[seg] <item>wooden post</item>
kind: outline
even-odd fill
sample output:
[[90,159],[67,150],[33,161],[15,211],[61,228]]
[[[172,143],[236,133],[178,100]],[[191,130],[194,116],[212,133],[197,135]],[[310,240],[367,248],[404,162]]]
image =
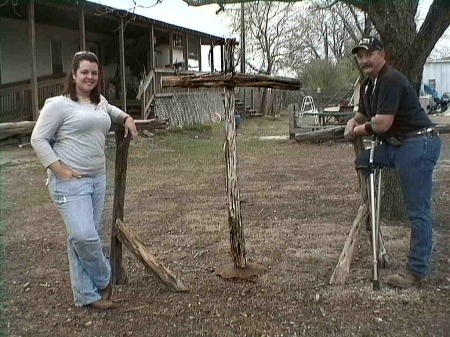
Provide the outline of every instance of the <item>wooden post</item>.
[[86,50],[86,46],[85,27],[85,17],[84,6],[82,2],[79,7],[79,50],[84,51]]
[[126,184],[127,160],[129,145],[131,137],[124,137],[124,128],[121,128],[115,132],[116,146],[115,171],[114,186],[113,214],[112,219],[111,242],[111,270],[112,268],[111,281],[114,284],[121,284],[123,280],[121,280],[120,275],[122,267],[122,244],[117,235],[116,223],[117,219],[124,220],[124,203]]
[[214,68],[214,47],[213,40],[211,40],[210,49],[211,54],[210,57],[210,67],[211,67],[210,71],[211,73],[215,71]]
[[149,41],[150,45],[148,54],[147,69],[147,75],[152,70],[154,70],[155,66],[155,59],[154,46],[155,42],[154,35],[154,26],[152,23],[149,29]]
[[[221,59],[221,70],[222,72],[227,71],[226,69],[225,71],[226,67],[225,65],[224,67],[224,61],[225,63],[224,56],[224,48],[223,44],[220,45]],[[229,71],[231,71],[231,70],[227,70]]]
[[31,69],[30,80],[31,102],[31,107],[32,117],[33,121],[36,121],[38,116],[39,103],[38,88],[37,76],[36,61],[36,57],[35,53],[36,47],[35,19],[35,6],[34,8],[35,0],[30,0],[28,7],[28,16],[30,47],[30,65]]
[[[235,110],[234,87],[225,87],[225,106],[226,128],[225,154],[227,175],[226,182],[228,201],[228,220],[230,232],[230,239],[232,256],[236,268],[245,268],[246,264],[246,259],[245,240],[241,215],[240,200],[237,173],[237,150],[236,141]],[[229,39],[226,43],[225,66],[226,72],[231,72],[234,58],[234,40]]]
[[189,70],[189,65],[188,61],[189,57],[189,45],[188,38],[189,38],[187,33],[185,33],[184,37],[183,50],[184,68],[185,70]]
[[203,71],[202,70],[202,42],[201,38],[199,38],[198,53],[198,60],[199,72]]
[[295,110],[289,112],[289,137],[291,140],[295,139]]
[[169,51],[170,49],[169,56],[170,57],[169,64],[171,69],[173,69],[173,32],[171,29],[169,32]]
[[120,18],[119,37],[119,45],[120,51],[119,49],[120,57],[120,63],[121,85],[121,90],[120,94],[122,110],[125,112],[127,111],[127,107],[126,98],[127,100],[126,91],[126,74],[125,57],[125,53],[124,48],[125,50],[124,41],[124,21],[122,17]]

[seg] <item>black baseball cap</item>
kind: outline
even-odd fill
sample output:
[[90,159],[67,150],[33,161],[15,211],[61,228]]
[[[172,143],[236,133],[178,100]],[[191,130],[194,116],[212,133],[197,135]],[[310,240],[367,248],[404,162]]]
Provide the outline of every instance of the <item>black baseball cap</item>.
[[355,46],[352,50],[352,54],[356,54],[358,49],[361,48],[370,51],[380,50],[380,51],[384,50],[384,48],[381,42],[375,37],[365,37],[360,40],[357,46]]

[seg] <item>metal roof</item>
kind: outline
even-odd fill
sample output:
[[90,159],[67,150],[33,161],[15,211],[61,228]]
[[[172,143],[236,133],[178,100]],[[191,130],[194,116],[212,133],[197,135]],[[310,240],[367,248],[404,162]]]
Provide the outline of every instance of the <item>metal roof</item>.
[[[86,17],[86,31],[95,32],[106,34],[112,34],[117,31],[118,24],[118,20],[121,16],[127,23],[127,27],[125,34],[129,36],[139,36],[142,32],[142,27],[149,27],[152,23],[155,30],[180,32],[205,39],[204,43],[208,43],[207,40],[218,40],[224,38],[221,37],[175,25],[136,14],[109,6],[82,0],[35,0],[35,18],[37,23],[52,25],[72,29],[78,29],[78,15],[77,10],[83,5]],[[0,13],[0,17],[11,18],[21,20],[27,20],[27,1],[23,0],[18,0],[17,2],[4,4],[1,8]]]
[[[217,4],[221,5],[232,4],[242,3],[251,2],[257,2],[260,0],[182,0],[186,3],[191,6],[199,6],[213,4]],[[281,2],[298,2],[303,0],[276,0],[274,1]]]

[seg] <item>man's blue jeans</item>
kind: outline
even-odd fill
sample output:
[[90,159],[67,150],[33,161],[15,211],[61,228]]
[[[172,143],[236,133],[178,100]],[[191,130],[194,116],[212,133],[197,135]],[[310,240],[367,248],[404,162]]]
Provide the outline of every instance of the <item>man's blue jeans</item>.
[[74,296],[75,304],[79,306],[91,304],[101,299],[100,289],[105,289],[109,285],[111,271],[109,262],[103,253],[99,230],[106,193],[106,175],[102,174],[95,177],[83,177],[79,179],[61,180],[55,175],[49,175],[49,188],[51,196],[65,223],[68,235],[67,241],[71,283]]
[[[431,204],[433,171],[440,154],[441,148],[441,140],[437,137],[430,137],[425,135],[406,139],[402,145],[397,147],[386,143],[383,143],[375,148],[374,155],[374,163],[396,169],[398,173],[402,191],[403,198],[407,211],[411,227],[410,250],[408,256],[407,268],[413,273],[418,276],[423,277],[427,276],[429,271],[429,263],[431,258],[433,237],[433,222]],[[370,150],[365,150],[355,161],[356,167],[360,169],[367,167],[369,160],[369,156]]]

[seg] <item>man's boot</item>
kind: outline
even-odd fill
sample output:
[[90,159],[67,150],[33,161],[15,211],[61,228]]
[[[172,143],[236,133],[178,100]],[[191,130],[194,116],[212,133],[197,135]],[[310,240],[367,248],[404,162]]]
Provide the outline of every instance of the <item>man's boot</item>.
[[411,287],[416,285],[420,285],[422,278],[414,274],[411,271],[407,270],[403,272],[388,276],[386,280],[387,285],[403,289],[407,289]]

